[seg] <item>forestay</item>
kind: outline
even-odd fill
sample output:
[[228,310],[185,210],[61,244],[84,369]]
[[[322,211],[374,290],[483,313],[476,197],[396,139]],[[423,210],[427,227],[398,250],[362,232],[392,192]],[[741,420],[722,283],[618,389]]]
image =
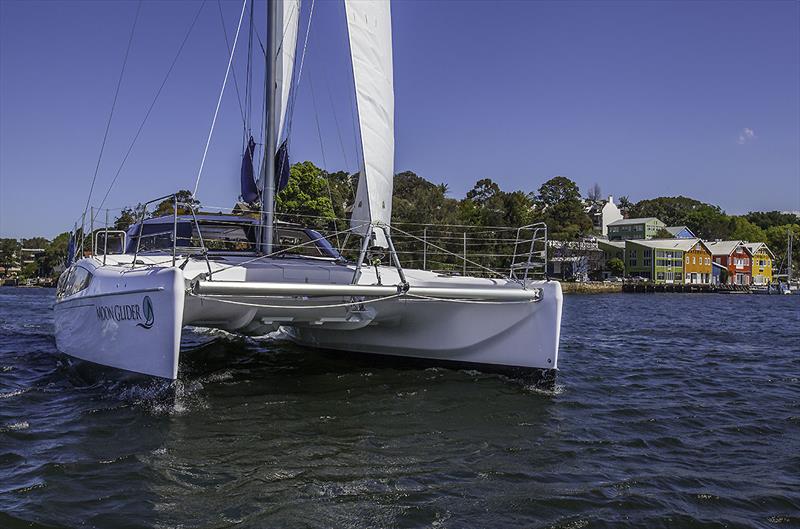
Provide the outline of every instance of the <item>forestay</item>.
[[[356,199],[351,219],[351,225],[356,228],[370,222],[390,223],[391,218],[394,163],[394,104],[393,81],[392,38],[390,3],[386,1],[345,0],[348,32],[353,69],[362,153],[361,167]],[[380,229],[375,232],[377,246],[387,247],[386,238]]]

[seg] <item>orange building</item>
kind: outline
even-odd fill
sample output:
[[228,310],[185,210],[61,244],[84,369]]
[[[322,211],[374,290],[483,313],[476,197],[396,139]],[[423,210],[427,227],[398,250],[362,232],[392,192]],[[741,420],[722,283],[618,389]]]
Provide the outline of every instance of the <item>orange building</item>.
[[709,248],[700,239],[687,239],[687,248],[684,254],[684,276],[686,284],[707,284],[711,283],[712,273],[712,254]]

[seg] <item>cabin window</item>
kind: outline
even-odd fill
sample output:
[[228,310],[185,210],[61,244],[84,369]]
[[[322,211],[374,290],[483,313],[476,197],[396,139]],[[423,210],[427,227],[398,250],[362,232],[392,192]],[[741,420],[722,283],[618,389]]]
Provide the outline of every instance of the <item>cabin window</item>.
[[687,254],[686,259],[686,264],[689,264],[689,257]]
[[[200,223],[201,232],[203,241],[207,249],[221,251],[254,251],[255,247],[254,242],[255,238],[250,236],[249,231],[252,231],[252,227],[243,225],[240,223],[222,224],[224,223],[212,224]],[[193,228],[192,233],[191,245],[200,247],[200,239],[196,228]]]
[[57,296],[59,299],[73,295],[87,288],[91,282],[92,274],[84,268],[79,266],[73,266],[62,274],[59,280],[57,288]]

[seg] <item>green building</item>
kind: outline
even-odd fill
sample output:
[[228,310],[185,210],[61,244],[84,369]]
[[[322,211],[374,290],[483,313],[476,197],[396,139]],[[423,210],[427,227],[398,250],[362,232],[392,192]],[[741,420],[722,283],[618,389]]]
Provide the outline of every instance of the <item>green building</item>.
[[608,238],[610,241],[619,240],[634,240],[651,239],[657,236],[659,231],[666,228],[666,224],[656,218],[645,218],[623,219],[613,222],[608,225]]
[[696,240],[676,239],[651,239],[649,240],[626,240],[625,245],[625,272],[627,277],[640,277],[657,284],[684,283],[684,254]]

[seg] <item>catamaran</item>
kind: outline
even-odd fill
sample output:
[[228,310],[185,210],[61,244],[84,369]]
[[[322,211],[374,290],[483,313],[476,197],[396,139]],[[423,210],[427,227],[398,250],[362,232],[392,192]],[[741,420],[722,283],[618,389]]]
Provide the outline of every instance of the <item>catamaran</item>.
[[[519,228],[514,243],[514,258],[506,274],[469,274],[405,268],[394,243],[391,223],[394,149],[394,99],[390,2],[344,0],[354,84],[361,158],[358,184],[347,231],[357,241],[355,258],[347,259],[325,236],[307,226],[276,221],[274,196],[288,165],[284,135],[287,104],[292,89],[300,7],[298,0],[267,1],[265,145],[258,187],[253,180],[253,144],[248,144],[242,167],[242,199],[257,206],[256,215],[244,209],[225,215],[202,212],[173,195],[144,202],[139,219],[125,232],[91,230],[91,251],[84,248],[84,227],[75,230],[68,267],[59,279],[54,307],[56,344],[61,352],[81,359],[142,374],[171,379],[178,378],[182,331],[188,326],[212,328],[245,335],[274,334],[303,346],[491,370],[538,374],[551,381],[557,368],[562,304],[561,284],[543,277],[547,243],[546,227],[540,224]],[[148,204],[172,202],[172,215],[146,218]]]

